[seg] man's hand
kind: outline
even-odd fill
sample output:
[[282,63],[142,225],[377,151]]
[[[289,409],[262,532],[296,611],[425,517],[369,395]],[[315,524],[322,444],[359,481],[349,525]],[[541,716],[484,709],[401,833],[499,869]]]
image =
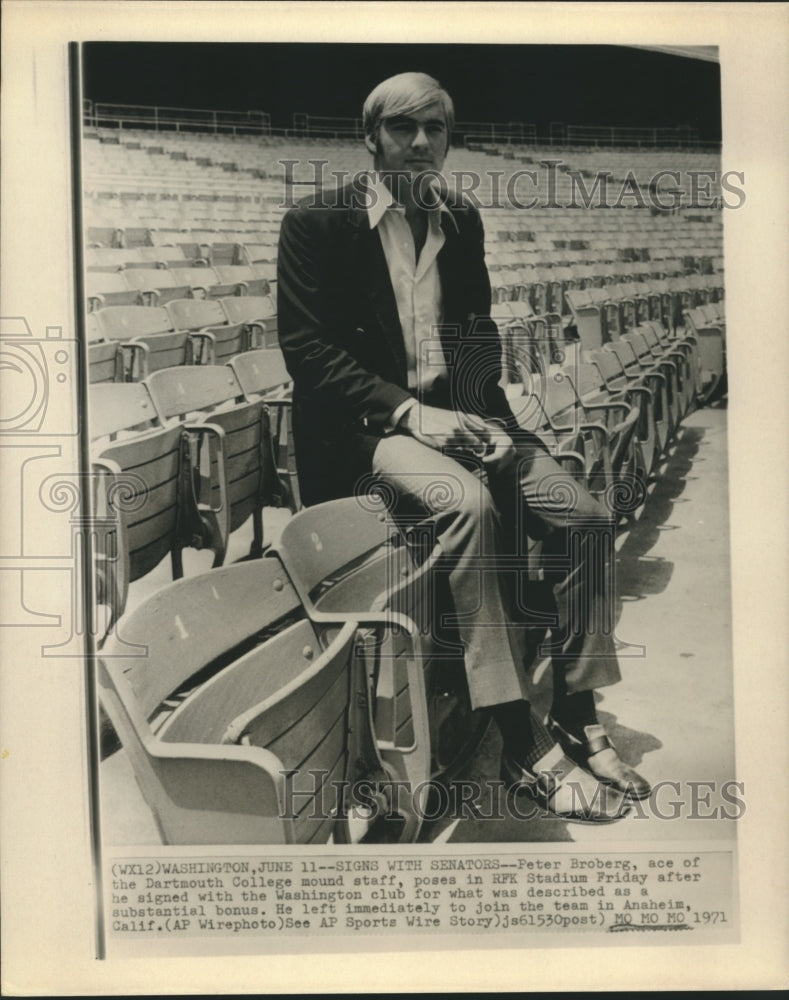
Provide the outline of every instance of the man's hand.
[[455,449],[468,452],[482,459],[483,463],[492,469],[502,469],[515,458],[514,444],[508,434],[495,423],[490,423],[477,416],[416,403],[404,415],[398,426],[421,443],[440,451]]

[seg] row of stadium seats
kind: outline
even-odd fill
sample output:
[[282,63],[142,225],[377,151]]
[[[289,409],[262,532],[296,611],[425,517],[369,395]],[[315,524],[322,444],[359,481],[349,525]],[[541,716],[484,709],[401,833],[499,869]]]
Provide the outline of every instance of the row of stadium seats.
[[289,424],[289,378],[279,349],[261,349],[237,356],[227,365],[195,366],[164,369],[150,374],[144,382],[91,386],[89,403],[92,464],[97,476],[96,509],[116,538],[100,547],[96,564],[98,602],[109,607],[109,626],[124,610],[129,584],[147,574],[169,553],[174,579],[183,575],[181,552],[184,547],[208,548],[215,553],[214,565],[222,564],[230,535],[251,516],[253,520],[252,556],[259,556],[263,549],[262,507],[284,505],[296,509],[291,470],[279,471],[281,431]]
[[141,267],[133,266],[120,270],[88,271],[85,278],[85,290],[88,312],[112,305],[164,305],[170,300],[180,298],[218,298],[237,295],[269,296],[276,281],[275,270],[257,265],[227,265],[214,267]]
[[[387,589],[388,580],[402,580],[413,566],[405,547],[394,543],[397,534],[376,509],[365,509],[351,499],[328,511],[315,508],[291,520],[289,535],[265,558],[237,564],[173,583],[124,618],[101,652],[98,677],[101,701],[127,753],[139,786],[165,844],[235,844],[349,842],[363,838],[413,843],[419,832],[432,765],[428,709],[438,671],[429,668],[420,635],[409,621],[396,613],[364,610],[372,596],[414,607]],[[332,588],[357,610],[322,610],[335,601],[312,597],[320,584],[357,552],[363,567],[354,587]],[[480,731],[446,712],[448,692],[443,690],[445,733]],[[366,790],[363,802],[352,797],[360,782]],[[415,795],[392,793],[403,786]]]
[[274,301],[270,296],[234,295],[216,299],[180,298],[167,301],[165,305],[127,305],[105,306],[87,315],[89,383],[139,381],[157,370],[177,365],[221,364],[240,353],[259,346],[274,346],[277,341],[277,327]]
[[[120,620],[101,651],[100,672],[101,700],[123,743],[165,843],[233,843],[348,841],[359,837],[348,817],[354,803],[329,792],[333,811],[310,814],[310,803],[327,793],[328,784],[293,785],[305,807],[283,816],[284,776],[297,769],[364,778],[376,795],[380,813],[397,813],[383,786],[394,777],[413,790],[439,774],[483,731],[484,722],[469,711],[463,670],[449,670],[432,630],[423,598],[432,563],[420,564],[375,497],[334,501],[294,514],[267,557],[220,568],[169,585]],[[646,497],[637,487],[659,471],[659,462],[697,396],[701,344],[690,328],[672,336],[655,320],[592,355],[590,361],[537,375],[528,359],[521,365],[521,395],[509,394],[522,425],[539,430],[557,458],[618,511],[624,524]],[[151,377],[148,384],[98,388],[148,391],[161,423],[195,416],[196,403],[233,402],[226,414],[244,405],[223,369],[166,370]],[[419,833],[419,810],[406,794],[387,838],[412,841]],[[122,657],[134,646],[145,646],[148,654],[126,666]],[[218,487],[209,482],[204,494],[216,516]],[[177,424],[172,428],[199,434],[200,424]],[[187,372],[191,387],[173,391]],[[217,414],[209,410],[204,419],[216,425]],[[203,475],[219,464],[205,461]]]

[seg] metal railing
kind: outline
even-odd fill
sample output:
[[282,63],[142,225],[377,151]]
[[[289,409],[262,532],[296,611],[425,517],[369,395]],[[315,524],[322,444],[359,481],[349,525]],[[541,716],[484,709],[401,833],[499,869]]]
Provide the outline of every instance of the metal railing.
[[83,121],[86,126],[98,128],[139,129],[150,129],[154,131],[195,131],[219,134],[240,134],[269,135],[271,131],[271,117],[267,112],[252,110],[242,112],[207,109],[195,109],[155,106],[97,103],[86,101],[83,105]]
[[[104,103],[83,100],[83,123],[88,128],[127,129],[261,136],[284,139],[363,140],[362,118],[321,116],[294,112],[290,128],[272,127],[270,113],[256,110],[234,111]],[[640,128],[612,126],[579,125],[551,122],[547,134],[540,134],[535,124],[519,122],[456,122],[452,132],[452,144],[470,147],[506,147],[535,145],[558,146],[705,149],[720,147],[720,143],[700,140],[698,129],[691,126]]]

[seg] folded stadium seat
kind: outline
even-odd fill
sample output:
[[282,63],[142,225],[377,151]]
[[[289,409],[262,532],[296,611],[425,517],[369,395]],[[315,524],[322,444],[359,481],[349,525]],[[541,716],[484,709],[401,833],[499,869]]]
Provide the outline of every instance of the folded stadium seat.
[[114,226],[94,226],[87,226],[87,243],[88,247],[97,248],[115,248],[124,246],[124,230]]
[[124,359],[120,344],[112,341],[105,341],[98,322],[97,313],[86,313],[85,320],[85,333],[88,355],[88,378],[89,384],[109,383],[121,383],[124,379]]
[[601,347],[605,341],[604,334],[604,320],[602,306],[594,300],[591,288],[581,288],[577,287],[565,290],[565,298],[571,311],[572,319],[578,334],[583,350],[592,351]]
[[[700,404],[707,402],[725,385],[726,365],[726,335],[725,318],[711,320],[707,317],[713,314],[709,304],[685,311],[685,317],[688,333],[695,339],[698,354],[699,380],[697,391],[697,399]],[[723,303],[714,303],[713,307]]]
[[601,314],[604,342],[618,339],[628,329],[635,325],[636,305],[624,284],[609,284],[600,289],[590,289],[590,298],[601,308]]
[[703,318],[707,323],[719,326],[725,332],[725,302],[717,300],[697,307],[698,311],[697,315]]
[[565,351],[565,340],[562,319],[558,314],[535,314],[528,301],[520,301],[496,303],[491,306],[491,317],[498,326],[503,348],[503,370],[507,381],[518,380],[514,360],[516,351],[520,353],[523,359],[529,356],[532,370],[547,371],[550,365],[559,361],[561,352]]
[[664,278],[660,279],[650,279],[647,283],[647,293],[650,304],[650,319],[659,319],[666,330],[673,331],[675,327],[676,300],[679,293],[675,291],[671,279]]
[[578,287],[585,289],[602,287],[605,283],[606,277],[610,272],[602,266],[586,263],[582,264],[576,263],[571,266],[572,274],[578,283]]
[[[402,823],[386,825],[386,840],[415,841],[420,827],[420,799],[408,793],[393,801],[391,779],[379,753],[371,723],[372,694],[360,645],[360,626],[380,646],[393,629],[377,615],[370,621],[345,620],[323,637],[308,618],[279,560],[271,558],[227,567],[171,584],[123,618],[99,658],[99,698],[119,735],[163,842],[172,845],[297,843],[352,842],[355,800],[348,791],[362,782],[383,817],[402,809]],[[427,733],[421,697],[415,700],[413,756],[424,756]],[[409,663],[408,676],[420,684],[415,656],[419,641],[405,632],[395,641]],[[142,655],[123,656],[135,645]],[[362,832],[372,836],[368,823],[361,823]]]
[[124,240],[123,245],[127,247],[150,246],[163,245],[168,242],[163,236],[172,234],[162,234],[161,244],[156,242],[154,238],[154,231],[147,226],[141,225],[125,225],[123,230],[124,236]]
[[89,384],[106,383],[121,383],[124,378],[124,358],[119,343],[101,341],[88,344]]
[[166,228],[162,226],[161,228],[152,228],[147,231],[147,239],[143,245],[147,245],[164,248],[165,247],[173,248],[177,246],[178,238],[182,236],[183,232],[180,228],[176,229],[172,228]]
[[[543,403],[545,384],[551,376],[538,373],[525,366],[521,368],[521,382],[511,384],[507,389],[508,402],[520,427],[538,436],[552,457],[575,478],[585,484],[587,480],[587,467],[589,456],[584,449],[583,435],[575,428],[562,428],[557,431],[552,428],[548,414]],[[590,455],[594,444],[593,440],[589,446]]]
[[[223,495],[217,510],[198,502],[193,493],[194,471],[191,466],[187,429],[198,435],[217,435],[217,430],[209,426],[180,425],[173,427],[160,427],[102,445],[93,441],[91,461],[94,474],[94,510],[97,521],[106,525],[108,530],[97,533],[95,568],[97,603],[108,608],[107,630],[125,609],[129,584],[149,573],[169,553],[174,579],[183,575],[182,547],[209,548],[215,553],[215,566],[222,562],[227,534],[223,527],[227,506]],[[141,413],[138,401],[119,393],[114,403],[115,417],[110,429],[112,433],[139,426]]]
[[686,276],[676,275],[667,279],[668,286],[671,296],[671,316],[668,328],[673,331],[682,325],[685,311],[692,308],[692,294],[689,288]]
[[[581,456],[583,463],[581,478],[589,492],[600,498],[613,483],[611,456],[613,446],[606,424],[590,419],[584,405],[580,402],[573,385],[565,371],[558,371],[546,376],[524,376],[524,389],[532,395],[534,402],[541,412],[542,418],[538,417],[534,428],[543,441],[561,454],[569,452]],[[633,414],[633,427],[637,417]]]
[[710,301],[712,297],[712,293],[708,276],[700,274],[689,274],[686,278],[687,287],[690,293],[690,303],[691,307],[702,305]]
[[125,256],[124,265],[125,269],[173,266],[185,266],[193,264],[193,259],[185,257],[179,247],[162,247],[138,246],[123,250]]
[[200,266],[196,267],[178,267],[171,271],[173,281],[180,286],[187,285],[191,293],[183,297],[204,299],[236,294],[241,290],[238,284],[221,282],[214,269],[208,266]]
[[593,271],[591,265],[574,262],[568,265],[573,282],[573,288],[579,290],[585,290],[591,287],[593,283],[592,279]]
[[176,329],[165,308],[156,306],[116,306],[98,310],[97,315],[104,340],[119,341],[125,357],[125,376],[127,380],[138,381],[146,377],[150,372],[175,365],[194,364],[194,347],[192,336],[188,331]]
[[135,288],[139,288],[147,305],[163,306],[172,299],[188,297],[193,294],[191,283],[180,280],[184,269],[172,271],[168,268],[135,268],[122,272],[127,282],[133,284]]
[[88,344],[98,342],[103,340],[103,336],[96,313],[87,313],[85,316],[85,339]]
[[643,466],[647,474],[651,472],[668,438],[668,421],[665,415],[667,406],[665,385],[662,378],[645,378],[627,375],[617,355],[608,349],[601,349],[590,354],[590,363],[594,365],[613,402],[623,399],[628,404],[638,406],[639,414],[636,433],[643,458]]
[[276,549],[312,619],[332,635],[336,616],[353,616],[373,612],[387,620],[408,622],[418,638],[418,657],[413,662],[403,654],[396,630],[388,634],[384,645],[366,644],[367,672],[374,682],[373,717],[379,751],[394,777],[416,787],[454,768],[472,751],[487,727],[486,712],[471,712],[462,651],[453,630],[435,620],[437,599],[443,602],[446,581],[441,572],[441,551],[424,529],[402,533],[387,514],[379,496],[359,496],[316,505],[298,513],[285,525]]
[[578,253],[568,250],[555,250],[551,251],[540,251],[537,256],[537,262],[540,266],[555,267],[568,267],[573,268],[577,263],[576,258]]
[[301,505],[292,428],[292,381],[285,365],[284,357],[278,348],[266,348],[238,354],[230,360],[229,364],[237,378],[247,400],[262,399],[270,409],[276,409],[277,415],[274,437],[278,450],[278,474],[281,481],[290,487],[290,495],[285,504],[292,510],[298,510]]
[[117,271],[125,267],[127,259],[135,253],[135,249],[125,249],[121,247],[87,247],[84,252],[85,267],[89,271]]
[[[663,294],[658,286],[662,280],[651,276],[647,276],[642,284],[642,293],[646,300],[646,315],[645,319],[652,320],[656,320],[662,324],[664,320],[663,298]],[[668,315],[668,309],[665,314]]]
[[204,266],[210,265],[210,244],[206,242],[202,243],[193,238],[193,234],[189,233],[182,233],[177,235],[176,244],[183,254],[184,258],[192,264],[200,263]]
[[654,356],[652,346],[642,327],[636,327],[621,337],[621,342],[631,348],[634,360],[644,371],[659,369],[666,377],[668,410],[670,416],[672,433],[676,432],[685,414],[687,394],[687,383],[683,380],[689,375],[685,362],[684,355],[671,352],[661,352],[658,357]]
[[143,305],[143,297],[139,284],[129,284],[123,271],[108,272],[88,272],[85,276],[85,291],[88,311],[92,312],[109,305]]
[[228,266],[243,264],[244,262],[241,251],[241,246],[239,242],[224,242],[220,240],[215,236],[208,248],[208,256],[210,264],[214,267],[223,265]]
[[[513,288],[510,284],[504,283],[498,283],[495,279],[491,285],[491,299],[492,303],[497,303],[508,302],[512,297],[511,292]],[[503,282],[503,277],[506,272],[493,272],[493,278]]]
[[547,300],[547,289],[545,277],[548,269],[539,269],[532,265],[521,267],[514,272],[517,276],[518,292],[515,299],[527,301],[535,314],[542,314],[548,311]]
[[659,319],[652,319],[640,325],[640,331],[646,339],[656,360],[662,356],[675,357],[678,361],[681,373],[683,394],[685,398],[685,413],[689,411],[693,403],[699,384],[700,361],[699,357],[698,340],[692,329],[683,329],[672,334],[667,331]]
[[620,283],[620,289],[623,291],[625,296],[631,299],[635,307],[635,326],[649,319],[649,313],[650,307],[648,290],[645,282],[632,276],[625,281]]
[[252,347],[273,347],[278,345],[276,305],[271,295],[243,295],[225,297],[220,300],[230,323],[243,323],[249,328],[250,334],[249,342]]
[[[619,335],[636,326],[648,317],[649,309],[649,301],[644,288],[641,284],[631,280],[624,280],[606,287],[612,301],[616,304],[617,312],[615,323]],[[616,339],[613,334],[610,339]]]
[[577,287],[576,281],[573,277],[571,267],[564,265],[557,265],[543,270],[546,287],[546,304],[548,311],[560,314],[564,316],[569,316],[571,311],[565,296],[566,291]]
[[177,299],[169,301],[165,307],[175,329],[189,330],[197,345],[196,359],[198,364],[223,364],[235,355],[250,348],[250,331],[244,323],[229,323],[227,315],[219,299]]
[[606,346],[606,350],[615,355],[620,366],[621,373],[632,383],[646,385],[660,401],[655,407],[655,424],[657,432],[658,451],[662,454],[665,450],[675,429],[675,421],[674,416],[676,404],[672,391],[671,376],[651,362],[642,365],[632,344],[626,338]]
[[[146,381],[158,417],[164,425],[187,420],[200,424],[208,423],[219,429],[225,481],[223,485],[228,505],[227,531],[232,534],[252,516],[253,539],[248,557],[259,557],[263,552],[263,507],[283,506],[289,497],[289,488],[279,483],[268,408],[262,400],[247,401],[233,372],[228,366],[211,365],[174,368],[153,373]],[[202,471],[197,487],[198,499],[205,498],[213,509],[218,508],[220,496],[220,469],[212,447],[217,442],[211,438],[203,440],[203,453],[192,452],[192,466]]]
[[629,516],[646,500],[647,462],[638,432],[641,421],[642,402],[638,394],[610,393],[597,366],[589,361],[566,366],[561,373],[573,389],[578,406],[587,422],[603,424],[607,433],[608,460],[611,480],[603,489],[603,496],[607,506],[620,516]]
[[[129,345],[130,336],[125,333],[116,337],[111,329],[105,329],[100,321],[98,312],[87,314],[86,318],[95,316],[98,326],[99,336],[91,335],[93,339],[88,345],[89,375],[89,383],[116,382],[126,382],[140,371],[141,359],[135,356],[142,353],[143,348]],[[107,307],[110,308],[145,308],[140,306],[131,307]]]
[[241,288],[241,295],[260,296],[268,296],[271,291],[268,279],[264,277],[257,267],[253,267],[249,265],[217,265],[214,269],[219,281],[224,284],[231,284]]
[[241,249],[242,258],[240,262],[252,265],[260,263],[272,263],[276,262],[277,254],[277,247],[276,243],[254,243],[250,242],[244,244]]
[[269,287],[269,291],[272,295],[275,291],[277,279],[277,268],[276,263],[259,262],[253,265],[256,272],[260,278],[268,282]]
[[186,255],[181,247],[177,246],[164,246],[153,248],[140,247],[139,251],[145,251],[146,255],[143,259],[148,261],[157,260],[157,266],[165,266],[171,269],[190,268],[194,267],[207,266],[207,260],[202,257],[191,257]]

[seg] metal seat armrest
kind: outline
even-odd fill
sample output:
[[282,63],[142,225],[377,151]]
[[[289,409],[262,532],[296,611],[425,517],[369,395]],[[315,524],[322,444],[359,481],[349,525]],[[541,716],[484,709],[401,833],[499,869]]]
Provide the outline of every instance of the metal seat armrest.
[[148,376],[148,361],[150,350],[147,344],[133,340],[120,345],[123,353],[129,352],[130,357],[128,363],[124,360],[124,381],[142,381]]
[[[221,565],[227,548],[230,524],[230,512],[227,494],[227,484],[225,460],[225,433],[223,428],[211,423],[187,423],[183,425],[186,432],[200,438],[210,438],[215,440],[217,444],[215,453],[217,466],[217,483],[212,482],[209,471],[209,497],[215,486],[219,492],[219,501],[216,507],[207,502],[195,500],[197,511],[203,526],[209,532],[208,540],[201,536],[201,541],[207,541],[215,553],[214,566]],[[212,466],[211,457],[209,452],[209,470]]]
[[[93,472],[103,474],[109,481],[103,495],[102,510],[98,507],[98,480],[94,482],[97,496],[94,505],[94,513],[100,517],[112,518],[116,532],[116,541],[113,551],[95,551],[96,601],[109,607],[110,613],[106,626],[107,634],[126,606],[130,576],[130,561],[125,522],[113,505],[113,494],[118,493],[121,497],[127,492],[123,485],[123,471],[118,463],[110,459],[94,458],[91,463]],[[117,569],[113,572],[107,565],[114,556],[116,560]],[[106,533],[99,532],[93,537],[106,538]]]
[[192,331],[188,335],[190,340],[197,346],[199,345],[199,351],[195,351],[196,356],[199,356],[199,364],[213,364],[215,358],[216,340],[213,334],[207,330]]

